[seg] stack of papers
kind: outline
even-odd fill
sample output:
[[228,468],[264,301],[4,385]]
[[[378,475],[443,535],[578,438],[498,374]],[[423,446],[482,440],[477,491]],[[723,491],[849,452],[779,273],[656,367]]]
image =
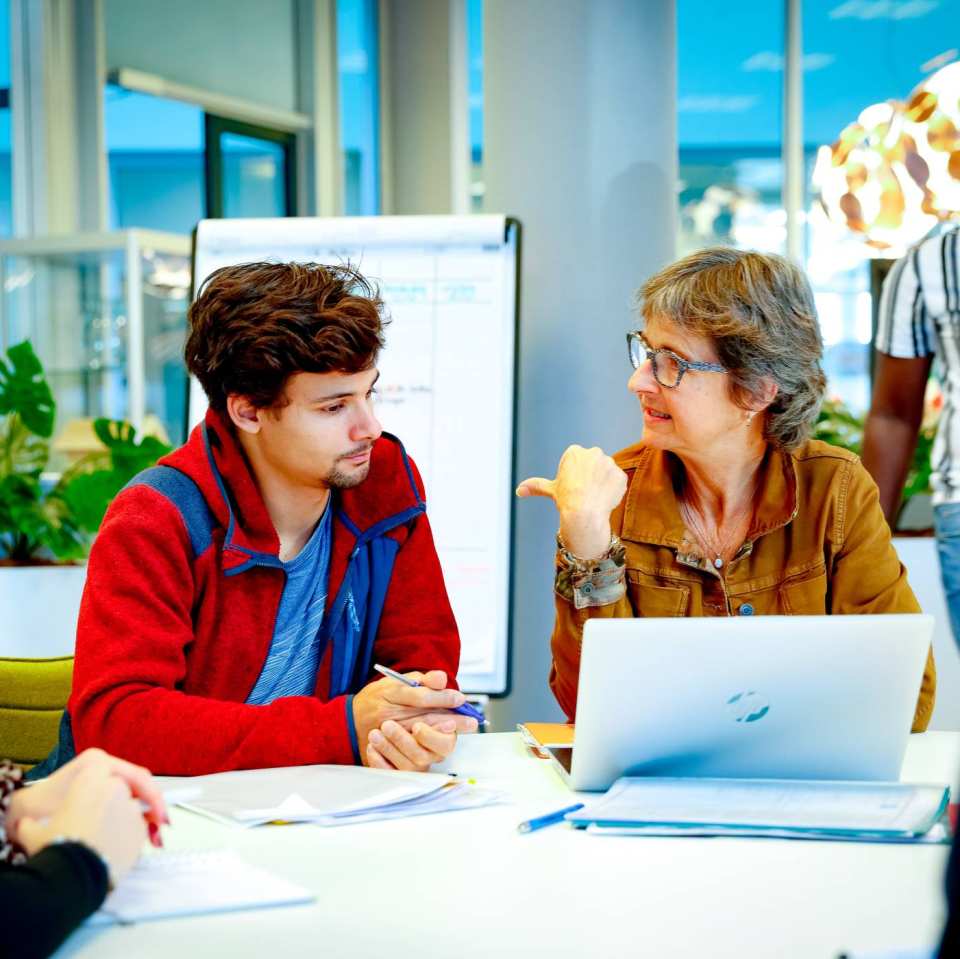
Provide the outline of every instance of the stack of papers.
[[473,808],[498,802],[502,798],[499,793],[438,773],[410,773],[334,765],[316,765],[235,771],[188,778],[160,778],[161,787],[174,804],[221,821],[249,827],[272,822],[307,822],[328,826]]
[[882,842],[941,842],[950,840],[946,829],[941,823],[948,806],[949,789],[942,785],[911,785],[902,783],[625,777],[618,780],[602,798],[565,817],[575,826],[606,835],[635,835],[754,836]]
[[209,852],[157,853],[143,857],[106,900],[100,910],[89,919],[90,924],[130,923],[135,921],[307,903],[315,900],[311,892],[248,863],[229,850]]

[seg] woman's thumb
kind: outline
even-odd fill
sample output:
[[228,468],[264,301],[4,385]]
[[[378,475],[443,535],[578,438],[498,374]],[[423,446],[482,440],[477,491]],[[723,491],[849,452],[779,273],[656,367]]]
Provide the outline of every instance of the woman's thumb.
[[531,477],[522,481],[518,486],[516,490],[516,496],[521,497],[537,496],[544,497],[553,498],[554,494],[554,481],[543,477]]

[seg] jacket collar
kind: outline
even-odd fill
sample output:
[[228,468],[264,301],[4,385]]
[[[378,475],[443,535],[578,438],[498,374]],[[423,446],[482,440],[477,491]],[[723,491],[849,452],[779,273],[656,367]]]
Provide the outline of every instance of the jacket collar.
[[[679,507],[678,491],[683,475],[683,464],[674,454],[640,445],[617,458],[621,468],[635,470],[624,501],[623,538],[677,549],[690,545]],[[769,446],[761,464],[755,512],[747,537],[748,542],[787,524],[796,516],[798,494],[794,457],[789,453]]]
[[[236,573],[252,565],[279,566],[279,539],[248,461],[228,419],[210,408],[203,422],[194,429],[186,444],[162,459],[161,463],[174,467],[187,474],[197,484],[217,522],[226,531],[223,544],[226,568]],[[368,477],[356,487],[346,490],[334,490],[332,504],[351,539],[371,539],[425,511],[425,503],[411,463],[398,439],[385,432],[374,444]]]

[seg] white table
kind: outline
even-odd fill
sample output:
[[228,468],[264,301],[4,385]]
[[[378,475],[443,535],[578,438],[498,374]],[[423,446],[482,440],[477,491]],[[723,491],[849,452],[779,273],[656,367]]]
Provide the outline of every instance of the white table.
[[[571,795],[547,761],[533,758],[515,733],[463,737],[449,769],[510,790],[515,804],[456,813],[325,829],[309,825],[264,827],[248,831],[222,826],[190,813],[174,811],[166,847],[175,850],[232,846],[244,857],[317,892],[314,905],[154,922],[126,928],[81,929],[57,957],[255,957],[270,959],[289,956],[484,959],[606,956],[705,957],[834,957],[840,951],[922,946],[936,941],[944,918],[942,882],[947,847],[730,839],[597,838],[559,826],[520,836],[515,827],[521,820],[571,803]],[[911,737],[903,779],[954,783],[960,764],[960,734],[940,732]]]

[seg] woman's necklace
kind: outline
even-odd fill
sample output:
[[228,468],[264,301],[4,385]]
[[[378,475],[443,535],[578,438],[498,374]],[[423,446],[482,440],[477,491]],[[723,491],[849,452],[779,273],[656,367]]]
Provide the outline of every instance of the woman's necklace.
[[729,533],[723,536],[718,525],[714,525],[712,532],[708,532],[701,505],[693,503],[694,495],[688,482],[679,501],[680,512],[688,529],[697,541],[707,558],[712,557],[712,565],[719,570],[731,558],[746,532],[753,509],[753,496],[747,499],[745,504],[728,517],[725,523]]

